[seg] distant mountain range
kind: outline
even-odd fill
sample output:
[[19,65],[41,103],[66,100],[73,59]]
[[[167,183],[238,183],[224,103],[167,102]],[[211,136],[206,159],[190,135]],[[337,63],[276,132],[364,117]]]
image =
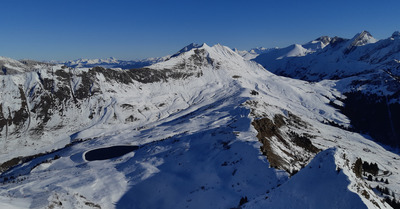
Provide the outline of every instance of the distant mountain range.
[[107,59],[82,59],[74,60],[63,62],[53,62],[56,64],[61,64],[65,65],[69,67],[78,68],[90,68],[98,66],[100,67],[109,68],[115,68],[128,69],[139,68],[151,65],[152,64],[163,61],[169,58],[169,56],[165,56],[167,57],[154,58],[150,58],[139,60],[134,60],[128,61],[122,60],[118,60],[112,57],[111,57]]
[[[321,38],[304,45],[293,45],[283,49],[278,49],[261,55],[253,60],[268,68],[268,70],[280,75],[284,75],[305,80],[314,81],[318,81],[324,79],[335,79],[347,77],[369,71],[379,69],[391,68],[397,66],[397,62],[400,58],[399,55],[400,41],[397,31],[390,37],[386,39],[377,41],[370,33],[364,31],[354,36],[352,39],[348,39],[337,37],[324,37],[324,43],[320,41]],[[316,43],[318,47],[311,47],[310,43]]]

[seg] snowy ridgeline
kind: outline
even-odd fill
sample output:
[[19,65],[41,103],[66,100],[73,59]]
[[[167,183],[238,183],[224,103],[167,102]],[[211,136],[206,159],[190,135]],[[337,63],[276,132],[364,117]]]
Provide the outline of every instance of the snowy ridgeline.
[[398,58],[397,47],[400,43],[395,35],[387,39],[379,41],[373,38],[369,32],[364,31],[354,36],[352,39],[348,39],[337,37],[321,37],[308,43],[301,45],[297,44],[284,48],[278,48],[259,55],[254,60],[262,65],[272,72],[279,74],[311,81],[318,81],[322,79],[342,78],[360,73],[364,71],[370,70]]
[[[249,61],[234,51],[221,45],[210,46],[205,45],[190,47],[166,61],[157,63],[144,69],[128,70],[96,68],[67,68],[60,65],[48,66],[38,65],[30,71],[0,77],[2,83],[0,112],[1,154],[2,170],[0,196],[0,206],[11,208],[233,208],[391,208],[383,199],[400,196],[399,156],[387,150],[366,136],[352,131],[349,119],[335,108],[343,106],[343,89],[350,88],[343,80],[326,80],[313,83],[274,75],[255,62]],[[122,156],[106,160],[88,161],[83,158],[89,150],[115,145],[137,145],[137,149]],[[363,167],[363,163],[377,165],[378,169]],[[390,193],[383,193],[376,188],[386,188]]]

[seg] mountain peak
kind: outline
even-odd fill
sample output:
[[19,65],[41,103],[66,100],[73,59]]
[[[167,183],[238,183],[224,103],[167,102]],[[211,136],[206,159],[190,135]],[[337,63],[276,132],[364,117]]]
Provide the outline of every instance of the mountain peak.
[[400,32],[399,31],[395,31],[392,35],[391,38],[400,38]]
[[237,68],[231,66],[244,66],[248,64],[243,57],[229,47],[224,46],[220,44],[216,44],[212,46],[209,46],[205,43],[201,45],[196,44],[191,46],[197,46],[190,49],[190,47],[185,47],[177,53],[164,62],[157,63],[149,67],[155,69],[161,69],[190,70],[197,70],[205,66],[217,69],[224,68],[228,69]]
[[373,43],[376,43],[377,41],[369,32],[364,30],[360,33],[356,34],[350,41],[350,44],[345,48],[344,53],[347,54],[354,50],[357,47],[362,46]]
[[190,44],[184,47],[176,53],[171,56],[171,58],[174,57],[178,56],[183,53],[189,51],[194,48],[198,48],[202,47],[206,45],[205,43],[201,44],[202,45],[195,43],[190,43]]
[[183,48],[178,52],[182,52],[180,53],[184,52],[189,51],[194,48],[199,48],[205,46],[203,45],[207,45],[204,43],[202,44],[192,43],[188,45]]
[[364,31],[355,35],[352,40],[351,46],[362,46],[370,43],[374,43],[378,41],[369,33],[370,32],[364,30]]
[[314,40],[317,41],[318,41],[324,44],[325,45],[329,44],[332,39],[331,37],[327,36],[322,36]]

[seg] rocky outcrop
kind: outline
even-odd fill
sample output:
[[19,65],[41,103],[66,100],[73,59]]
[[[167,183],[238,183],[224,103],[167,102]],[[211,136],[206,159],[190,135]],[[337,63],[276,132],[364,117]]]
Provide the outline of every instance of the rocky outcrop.
[[265,118],[256,119],[252,123],[253,127],[258,131],[257,137],[262,144],[260,148],[263,154],[267,156],[269,162],[271,167],[282,169],[293,175],[310,161],[320,150],[312,144],[311,140],[308,138],[313,137],[307,134],[299,134],[290,130],[290,127],[307,128],[307,124],[298,117],[290,113],[288,119],[282,115],[275,115],[273,119]]

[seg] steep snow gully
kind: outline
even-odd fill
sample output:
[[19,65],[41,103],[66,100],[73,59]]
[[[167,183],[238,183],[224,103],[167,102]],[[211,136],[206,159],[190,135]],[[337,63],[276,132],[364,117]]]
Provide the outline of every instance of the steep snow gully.
[[[371,91],[379,82],[366,82],[359,86],[360,79],[376,77],[365,72],[356,77],[346,76],[338,80],[303,81],[273,74],[257,63],[247,59],[255,56],[256,50],[246,53],[218,45],[213,46],[192,44],[173,55],[145,68],[126,70],[100,68],[72,68],[61,65],[37,63],[25,68],[22,63],[7,65],[11,74],[1,75],[0,128],[1,144],[0,207],[11,208],[250,208],[385,208],[398,207],[397,198],[400,194],[400,157],[374,141],[368,135],[357,133],[345,113],[346,92],[354,87]],[[282,51],[278,49],[262,50],[264,60],[273,60],[273,64],[326,52],[341,43],[338,38],[323,37],[304,45],[295,45],[296,53],[290,47]],[[360,53],[360,47],[380,43],[364,32],[340,46],[349,54]],[[383,96],[387,96],[386,104],[390,105],[400,101],[390,90],[393,84],[382,82]],[[320,77],[313,73],[312,78]]]

